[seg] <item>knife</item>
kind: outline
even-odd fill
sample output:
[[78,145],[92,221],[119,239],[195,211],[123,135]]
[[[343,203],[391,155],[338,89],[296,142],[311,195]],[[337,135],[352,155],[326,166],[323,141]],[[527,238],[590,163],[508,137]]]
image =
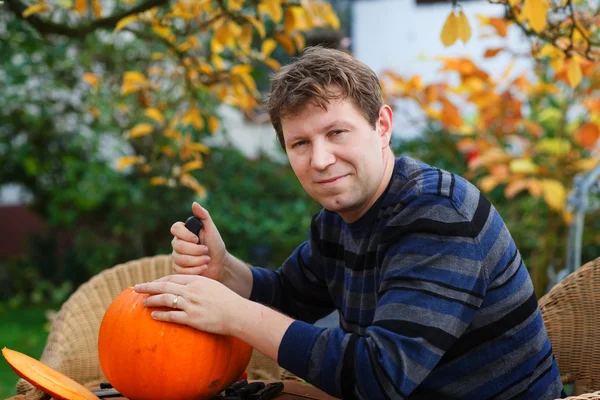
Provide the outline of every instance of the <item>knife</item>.
[[104,389],[92,390],[92,393],[99,397],[100,398],[121,397],[122,397],[122,394],[117,390],[113,388],[107,388],[109,389]]
[[186,228],[197,236],[198,236],[198,244],[200,244],[200,236],[199,238],[200,231],[203,227],[203,223],[202,222],[198,217],[194,216],[191,216],[186,220],[185,225]]

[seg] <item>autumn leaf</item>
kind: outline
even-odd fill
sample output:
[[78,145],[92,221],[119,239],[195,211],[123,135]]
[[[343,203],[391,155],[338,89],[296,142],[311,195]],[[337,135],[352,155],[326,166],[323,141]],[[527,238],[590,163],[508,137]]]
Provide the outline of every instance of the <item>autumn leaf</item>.
[[87,11],[87,0],[75,0],[74,5],[74,10],[81,15],[85,14]]
[[150,134],[154,129],[152,125],[153,124],[145,123],[141,123],[132,128],[129,132],[128,137],[131,138],[135,138],[144,136]]
[[486,193],[491,191],[496,187],[499,182],[498,181],[494,176],[488,175],[486,176],[485,176],[479,180],[479,186],[482,191]]
[[98,80],[95,74],[91,73],[85,73],[82,79],[91,86],[97,88],[98,86]]
[[203,168],[203,164],[202,160],[193,160],[182,165],[181,168],[182,173],[186,173],[195,170]]
[[266,57],[270,56],[273,51],[277,46],[277,42],[273,39],[272,38],[268,38],[262,42],[261,49],[261,53]]
[[582,146],[588,148],[592,148],[597,142],[600,137],[600,127],[594,123],[588,122],[583,124],[574,132],[574,136],[577,142]]
[[101,18],[102,16],[102,9],[101,5],[100,0],[93,0],[92,5],[92,9],[93,7],[94,14],[97,18]]
[[196,194],[202,198],[205,198],[206,194],[206,190],[192,175],[185,173],[187,174],[182,174],[180,178],[180,183],[184,186],[188,187],[192,189],[196,192]]
[[295,46],[292,40],[287,36],[283,34],[279,33],[278,33],[274,35],[277,40],[282,46],[286,52],[290,56],[294,54],[296,50]]
[[134,165],[143,161],[143,159],[137,156],[126,156],[118,159],[117,158],[116,164],[116,168],[119,172],[120,171],[132,165]]
[[471,28],[468,20],[466,16],[461,9],[457,18],[458,28],[458,38],[462,40],[466,44],[470,40],[471,36]]
[[544,199],[546,203],[552,209],[556,211],[563,211],[565,207],[567,195],[566,190],[564,186],[560,181],[553,179],[542,179],[543,195]]
[[545,28],[547,24],[547,13],[550,7],[547,0],[525,0],[523,11],[530,24],[532,29],[538,33],[542,32]]
[[447,47],[452,45],[458,39],[459,35],[459,23],[454,11],[451,11],[446,20],[443,26],[440,36],[442,43]]
[[567,62],[567,79],[570,86],[574,88],[578,86],[581,82],[583,77],[582,72],[581,66],[578,59],[572,56]]
[[23,11],[22,15],[24,18],[28,18],[30,16],[34,14],[41,13],[49,10],[49,6],[47,4],[43,3],[39,3],[28,7],[28,8]]
[[510,162],[509,167],[511,173],[534,174],[538,172],[538,167],[532,160],[527,158],[521,159],[515,159]]
[[164,117],[161,111],[156,108],[149,108],[145,110],[144,114],[148,117],[152,119],[161,124],[164,124]]
[[212,115],[208,118],[208,127],[210,132],[213,133],[219,128],[220,122],[218,118],[216,116]]
[[494,57],[500,52],[506,49],[504,48],[496,48],[492,49],[487,49],[484,54],[484,58],[490,58]]
[[571,143],[568,139],[554,138],[546,138],[537,143],[536,149],[540,152],[558,156],[566,154],[570,151],[571,147]]
[[154,176],[149,180],[150,185],[155,186],[164,185],[168,185],[168,179],[164,177],[160,176]]

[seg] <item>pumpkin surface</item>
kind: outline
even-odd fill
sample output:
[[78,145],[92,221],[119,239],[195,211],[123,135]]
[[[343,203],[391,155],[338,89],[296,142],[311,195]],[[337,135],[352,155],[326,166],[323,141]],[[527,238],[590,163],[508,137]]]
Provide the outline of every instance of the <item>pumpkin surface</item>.
[[1,350],[3,355],[13,370],[22,378],[26,380],[36,387],[42,390],[56,399],[69,400],[99,400],[99,398],[82,385],[38,360],[17,351],[12,350],[5,347]]
[[98,346],[100,366],[109,383],[130,400],[186,400],[211,398],[235,381],[244,371],[248,364],[252,354],[252,347],[235,337],[206,333],[184,325],[153,320],[150,313],[155,310],[167,310],[167,308],[149,308],[144,306],[141,301],[149,295],[137,293],[130,287],[121,292],[110,305],[103,318],[100,329]]

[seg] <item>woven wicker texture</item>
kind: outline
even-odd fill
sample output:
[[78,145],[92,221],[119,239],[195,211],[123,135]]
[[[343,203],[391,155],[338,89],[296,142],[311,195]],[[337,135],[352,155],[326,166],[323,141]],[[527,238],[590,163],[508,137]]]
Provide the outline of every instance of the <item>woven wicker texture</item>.
[[[79,287],[62,306],[52,322],[48,338],[40,360],[56,370],[86,386],[96,385],[106,381],[100,368],[97,345],[99,328],[105,311],[117,295],[124,289],[137,283],[151,281],[172,273],[171,256],[161,255],[141,259],[118,265],[101,272]],[[255,349],[248,368],[249,379],[300,379],[283,369],[276,363]],[[42,391],[34,387],[23,378],[17,382],[16,394],[24,394],[29,400],[39,400],[45,395]]]
[[[591,392],[600,389],[600,326],[600,317],[598,313],[600,309],[600,257],[584,265],[576,271],[568,276],[548,293],[540,299],[539,303],[544,321],[564,383],[574,383],[574,395]],[[583,399],[600,399],[600,397],[576,397]],[[589,396],[597,396],[596,393]]]

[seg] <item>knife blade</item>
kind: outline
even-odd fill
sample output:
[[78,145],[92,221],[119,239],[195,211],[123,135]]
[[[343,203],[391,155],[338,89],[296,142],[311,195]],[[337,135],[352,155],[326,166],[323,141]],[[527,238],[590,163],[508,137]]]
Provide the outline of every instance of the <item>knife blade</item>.
[[102,389],[92,390],[92,393],[99,397],[100,398],[121,397],[122,397],[122,394],[117,390],[113,388],[108,388],[110,389]]

